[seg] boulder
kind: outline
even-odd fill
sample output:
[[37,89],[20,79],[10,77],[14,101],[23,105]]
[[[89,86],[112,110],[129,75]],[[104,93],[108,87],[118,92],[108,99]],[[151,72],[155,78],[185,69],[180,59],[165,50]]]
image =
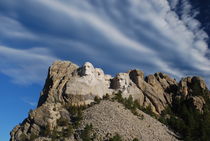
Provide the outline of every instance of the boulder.
[[195,97],[191,97],[188,99],[190,106],[194,106],[192,107],[194,108],[200,112],[202,113],[203,112],[203,108],[205,104],[205,101],[203,97],[201,96],[193,96]]
[[208,89],[204,80],[200,77],[194,76],[195,77],[190,77],[182,78],[180,82],[179,83],[179,94],[185,97],[194,96],[200,96],[198,95],[202,96],[206,95],[208,91]]

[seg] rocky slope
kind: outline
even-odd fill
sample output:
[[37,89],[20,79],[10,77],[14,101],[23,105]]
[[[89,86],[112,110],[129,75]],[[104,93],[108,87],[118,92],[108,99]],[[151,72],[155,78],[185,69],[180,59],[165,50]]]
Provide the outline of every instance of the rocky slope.
[[91,107],[84,111],[84,119],[81,124],[83,127],[88,124],[92,124],[94,128],[94,132],[97,134],[96,139],[97,140],[108,140],[110,136],[111,137],[115,135],[115,133],[118,133],[125,140],[132,140],[136,138],[142,141],[176,141],[178,140],[174,137],[177,136],[172,132],[164,125],[155,119],[153,118],[141,111],[138,111],[139,115],[143,116],[140,118],[132,113],[131,114],[131,110],[125,109],[123,105],[116,102],[107,101],[103,101],[99,104],[97,104],[92,107]]
[[[131,112],[123,108],[123,105],[115,102],[103,101],[94,105],[92,104],[94,100],[109,96],[109,97],[113,97],[116,93],[120,93],[124,99],[131,97],[142,108],[150,107],[151,111],[152,112],[159,116],[167,107],[172,106],[174,98],[175,99],[183,97],[196,109],[202,112],[205,104],[205,99],[200,95],[208,90],[204,81],[199,77],[191,77],[183,78],[179,83],[165,74],[161,73],[157,73],[145,77],[143,72],[139,70],[131,70],[126,73],[119,73],[114,77],[104,74],[103,70],[98,68],[94,68],[92,64],[88,62],[80,67],[68,61],[56,61],[49,69],[48,75],[36,109],[30,112],[29,116],[21,124],[16,126],[11,133],[11,141],[20,141],[33,140],[37,141],[52,140],[64,140],[68,141],[73,140],[85,140],[80,136],[86,133],[85,125],[91,124],[92,136],[94,133],[94,140],[105,140],[117,133],[121,135],[124,140],[131,140],[135,138],[146,141],[157,140],[176,140],[175,135],[159,122],[138,110],[139,115],[143,115],[144,119],[140,119]],[[77,113],[75,111],[75,107],[85,107],[85,105],[93,105],[82,109],[81,111],[76,108]],[[77,126],[76,122],[82,123]],[[81,117],[81,112],[83,116]]]

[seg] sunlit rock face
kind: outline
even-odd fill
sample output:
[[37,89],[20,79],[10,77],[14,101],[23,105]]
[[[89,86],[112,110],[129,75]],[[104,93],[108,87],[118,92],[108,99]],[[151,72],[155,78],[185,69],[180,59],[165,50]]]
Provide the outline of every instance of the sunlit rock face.
[[127,89],[129,86],[130,82],[129,75],[126,73],[121,73],[117,74],[117,75],[113,80],[113,88],[116,89],[123,91],[122,92],[126,91],[127,93]]
[[138,101],[140,105],[143,105],[144,103],[144,94],[142,92],[137,86],[131,79],[129,73],[129,72],[127,73],[120,73],[116,75],[117,76],[113,78],[111,88],[113,88],[117,94],[117,92],[121,92],[123,97],[126,98],[127,98],[131,95],[134,99]]
[[[100,98],[107,94],[112,98],[114,97],[116,93],[121,93],[123,98],[127,98],[132,96],[133,100],[137,101],[142,107],[147,108],[149,105],[153,112],[160,116],[161,112],[169,106],[172,106],[173,100],[180,98],[185,99],[187,104],[201,112],[203,112],[203,108],[206,102],[204,98],[210,95],[204,80],[199,77],[188,77],[184,78],[178,83],[166,74],[160,72],[146,76],[144,74],[141,70],[130,70],[125,73],[119,73],[114,77],[104,74],[103,70],[99,68],[95,68],[91,63],[87,62],[80,67],[73,63],[68,61],[56,61],[50,66],[45,85],[41,93],[37,109],[30,112],[28,117],[21,124],[16,126],[11,133],[11,141],[22,141],[23,137],[30,140],[30,137],[35,135],[40,138],[35,139],[38,141],[51,140],[51,139],[43,137],[39,137],[42,133],[44,129],[48,128],[52,130],[58,127],[58,119],[62,118],[71,122],[71,112],[66,106],[74,105],[78,106],[91,104],[96,96]],[[116,109],[120,106],[108,107],[112,104],[106,100],[105,105],[102,104],[106,109],[100,110],[96,106],[96,110],[102,112],[97,114],[99,117],[104,114],[103,110],[107,110],[108,116],[109,118],[111,112],[113,112],[112,116],[118,118],[115,114],[117,113],[110,110]],[[66,140],[74,140],[74,136],[72,136]],[[118,115],[122,118],[122,112],[120,111]],[[97,126],[101,127],[102,125],[100,121]],[[125,109],[122,104],[117,103],[123,107],[120,109]],[[129,119],[125,117],[123,120],[127,121]],[[121,120],[117,119],[120,123],[118,124],[121,125]],[[107,107],[106,103],[110,103]],[[128,128],[125,126],[123,130]],[[87,121],[88,118],[83,121]],[[108,122],[111,119],[107,119]],[[102,102],[98,104],[100,106],[100,105]],[[135,117],[135,116],[131,113]]]
[[80,69],[80,73],[79,71],[80,75],[84,76],[89,75],[90,76],[95,74],[95,69],[91,63],[90,62],[86,62]]
[[[130,70],[125,73],[120,73],[113,77],[104,73],[102,69],[96,68],[89,62],[85,63],[80,67],[70,62],[66,61],[56,61],[49,69],[49,71],[45,86],[41,94],[38,106],[40,106],[44,103],[68,103],[74,105],[82,105],[89,104],[94,101],[94,98],[97,97],[102,98],[105,94],[112,95],[116,93],[121,92],[123,97],[127,98],[131,95],[134,100],[138,101],[141,106],[146,107],[150,105],[154,113],[160,114],[166,107],[172,103],[172,99],[175,94],[186,96],[184,97],[196,96],[196,93],[201,93],[207,88],[204,81],[198,77],[189,77],[182,79],[179,84],[173,79],[166,74],[160,72],[155,74],[144,77],[144,73],[140,70]],[[192,103],[199,103],[199,105],[202,105],[202,100],[194,98],[192,102],[192,97],[191,99]]]
[[66,85],[64,94],[67,101],[73,104],[88,104],[91,102],[93,102],[95,96],[102,98],[103,96],[104,95],[112,93],[112,91],[114,90],[110,89],[110,81],[112,77],[108,75],[105,75],[102,69],[96,68],[94,68],[92,64],[88,62],[86,62],[82,67],[77,70],[76,71],[73,76],[67,83]]
[[181,97],[188,101],[189,105],[193,106],[196,109],[201,112],[203,112],[204,104],[205,106],[205,101],[203,97],[210,97],[206,94],[208,93],[208,89],[206,84],[204,80],[200,77],[195,76],[193,77],[188,77],[181,79],[181,81],[179,83],[179,88],[178,90],[179,98]]
[[171,103],[172,98],[171,94],[171,87],[177,86],[176,81],[165,74],[159,73],[153,74],[155,75],[150,75],[144,78],[144,73],[139,70],[131,70],[125,73],[120,73],[113,77],[109,75],[104,74],[103,70],[99,68],[95,68],[89,61],[85,63],[80,67],[70,62],[66,61],[56,61],[49,69],[49,71],[45,86],[41,94],[38,106],[40,106],[44,103],[69,103],[73,105],[82,105],[89,104],[94,101],[94,98],[97,97],[102,98],[105,94],[112,95],[116,93],[121,92],[123,97],[127,98],[131,95],[134,100],[138,101],[140,105],[144,107],[151,106],[153,112],[159,114],[167,105]]
[[63,96],[64,90],[67,82],[72,78],[74,73],[79,67],[75,64],[69,61],[55,61],[49,68],[48,74],[43,90],[42,90],[40,98],[39,97],[38,107],[46,103],[63,103],[65,102]]

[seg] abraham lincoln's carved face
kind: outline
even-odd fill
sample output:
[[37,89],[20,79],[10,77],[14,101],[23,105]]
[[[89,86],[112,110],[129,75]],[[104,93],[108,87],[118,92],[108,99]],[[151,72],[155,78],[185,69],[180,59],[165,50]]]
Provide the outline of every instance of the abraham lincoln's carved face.
[[129,84],[129,76],[123,73],[119,74],[118,73],[117,80],[117,87],[119,88],[123,88],[128,86]]

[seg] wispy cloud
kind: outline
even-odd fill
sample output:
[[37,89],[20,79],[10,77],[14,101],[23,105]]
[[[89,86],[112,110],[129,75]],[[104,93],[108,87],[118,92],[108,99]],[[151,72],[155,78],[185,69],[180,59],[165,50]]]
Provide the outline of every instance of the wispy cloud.
[[13,82],[21,84],[25,84],[38,83],[43,82],[46,76],[47,66],[51,65],[52,60],[53,61],[57,59],[49,54],[51,53],[46,49],[42,48],[33,48],[25,50],[11,48],[4,46],[0,46],[0,57],[2,58],[0,61],[0,72],[7,75],[11,77]]
[[[209,76],[210,64],[206,54],[209,50],[206,41],[208,35],[201,29],[200,24],[194,17],[197,11],[192,12],[190,4],[188,0],[153,0],[96,0],[88,1],[68,0],[43,0],[33,1],[21,0],[24,5],[19,2],[7,3],[3,0],[0,4],[8,8],[2,12],[5,16],[0,17],[5,21],[0,24],[0,30],[7,34],[0,34],[5,40],[2,41],[2,45],[6,45],[11,41],[12,37],[17,38],[25,39],[26,47],[20,46],[24,43],[11,44],[12,50],[24,51],[21,54],[28,54],[30,49],[35,44],[54,54],[49,55],[46,53],[31,51],[36,61],[47,62],[42,65],[34,65],[41,71],[46,64],[50,64],[55,58],[66,59],[79,63],[89,60],[109,71],[111,66],[115,72],[137,67],[149,73],[160,71],[172,74],[175,77],[179,78],[185,75],[201,75],[210,80]],[[176,14],[174,10],[181,2],[182,8],[181,17]],[[14,76],[19,74],[14,71],[18,71],[19,73],[25,69],[17,69],[22,67],[13,67],[14,80],[20,79]],[[42,57],[50,56],[44,59],[36,58],[40,53]],[[24,64],[20,62],[24,59],[19,59],[19,66]],[[36,77],[37,72],[30,68]],[[8,63],[13,63],[9,58]],[[8,51],[0,54],[8,54]],[[23,81],[25,82],[32,79],[28,79]],[[2,71],[6,68],[2,66]],[[29,9],[36,9],[32,11]]]
[[28,39],[35,40],[36,38],[37,37],[32,34],[34,33],[30,33],[26,28],[22,26],[20,22],[16,21],[16,20],[9,17],[4,16],[0,14],[0,19],[1,23],[0,30],[0,37],[2,38],[17,39],[15,40],[20,39]]
[[33,107],[36,107],[37,106],[37,102],[35,102],[28,99],[30,98],[22,98],[23,101]]

